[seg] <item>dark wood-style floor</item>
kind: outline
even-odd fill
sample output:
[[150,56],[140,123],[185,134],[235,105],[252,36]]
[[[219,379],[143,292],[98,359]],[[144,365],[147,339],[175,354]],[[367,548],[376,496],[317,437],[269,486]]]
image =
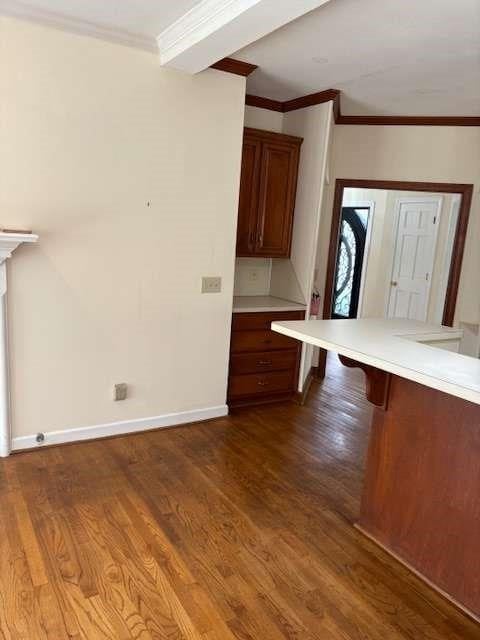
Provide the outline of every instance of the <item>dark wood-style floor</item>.
[[479,628],[351,527],[358,511],[370,411],[363,394],[363,373],[331,365],[327,381],[314,386],[306,406],[284,405],[237,411],[233,417],[215,422],[15,455],[0,463],[0,624],[1,638],[33,640],[159,639],[214,640],[471,640],[480,638]]

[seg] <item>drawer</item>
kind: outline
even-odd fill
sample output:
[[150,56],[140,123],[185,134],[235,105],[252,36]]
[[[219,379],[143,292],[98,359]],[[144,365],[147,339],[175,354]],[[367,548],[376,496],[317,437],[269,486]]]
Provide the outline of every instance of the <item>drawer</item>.
[[298,350],[292,351],[279,351],[235,354],[231,356],[230,365],[230,375],[236,375],[252,373],[259,373],[263,372],[288,370],[295,371],[296,369],[298,357]]
[[237,313],[233,314],[232,323],[232,331],[255,330],[269,330],[272,322],[278,321],[297,320],[305,320],[305,311],[293,311],[291,312],[270,312],[248,313]]
[[233,331],[231,339],[231,353],[250,352],[291,349],[296,349],[298,346],[298,341],[289,337],[283,335],[269,330],[263,331]]
[[292,392],[294,383],[294,371],[281,371],[279,372],[271,372],[260,374],[232,375],[229,380],[229,389],[228,393],[229,399],[233,399],[245,396],[257,396],[285,392]]

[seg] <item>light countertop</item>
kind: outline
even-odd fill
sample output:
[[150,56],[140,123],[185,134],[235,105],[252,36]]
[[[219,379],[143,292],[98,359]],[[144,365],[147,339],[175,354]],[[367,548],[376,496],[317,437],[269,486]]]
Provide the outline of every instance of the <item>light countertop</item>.
[[480,360],[431,346],[424,343],[458,340],[462,337],[462,331],[456,329],[407,320],[359,319],[355,320],[323,320],[276,322],[271,324],[273,330],[299,340],[340,354],[391,373],[474,403],[480,404]]
[[264,312],[269,312],[294,311],[298,310],[305,311],[307,305],[271,296],[234,296],[233,305],[233,313]]

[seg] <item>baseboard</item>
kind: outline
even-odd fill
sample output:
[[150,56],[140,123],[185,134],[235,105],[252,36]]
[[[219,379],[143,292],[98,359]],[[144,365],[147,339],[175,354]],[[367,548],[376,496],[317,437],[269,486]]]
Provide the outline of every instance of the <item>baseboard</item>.
[[37,434],[15,437],[12,441],[12,451],[24,450],[54,445],[128,434],[155,429],[165,428],[203,421],[221,417],[228,415],[228,405],[219,406],[176,413],[166,414],[159,416],[122,421],[98,425],[48,432],[44,433],[45,439],[40,443],[36,442]]
[[301,392],[299,391],[295,392],[294,400],[297,404],[301,405],[305,404],[312,382],[315,378],[315,367],[311,367],[307,375],[303,384],[303,388]]

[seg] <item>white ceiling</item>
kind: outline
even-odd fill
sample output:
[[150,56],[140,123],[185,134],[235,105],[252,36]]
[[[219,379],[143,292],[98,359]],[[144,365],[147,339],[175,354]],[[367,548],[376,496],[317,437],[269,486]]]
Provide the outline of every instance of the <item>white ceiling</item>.
[[[346,115],[480,115],[480,0],[331,0],[325,4],[237,52],[229,51],[224,54],[258,65],[259,69],[248,78],[247,92],[282,101],[330,88],[342,90],[342,113]],[[154,50],[156,36],[194,7],[202,0],[26,0],[0,0],[0,11],[54,24],[61,27]],[[278,0],[257,0],[269,16]],[[220,6],[212,0],[203,0],[214,8]],[[283,2],[298,2],[298,0],[279,0]]]
[[248,80],[248,92],[282,101],[330,88],[340,89],[342,93],[342,113],[346,115],[480,115],[480,0],[332,0],[327,4],[296,20],[231,56],[260,66]]

